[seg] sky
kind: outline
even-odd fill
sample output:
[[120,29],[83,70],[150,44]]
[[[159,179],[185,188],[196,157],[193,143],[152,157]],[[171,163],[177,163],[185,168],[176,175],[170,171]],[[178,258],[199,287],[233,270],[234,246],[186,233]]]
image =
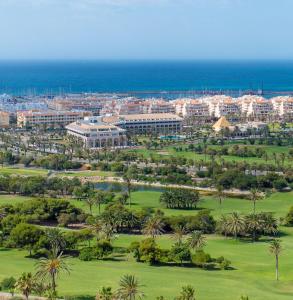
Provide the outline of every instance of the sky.
[[293,0],[0,0],[0,59],[4,60],[11,59],[190,59],[293,59],[293,20],[292,16],[293,6]]

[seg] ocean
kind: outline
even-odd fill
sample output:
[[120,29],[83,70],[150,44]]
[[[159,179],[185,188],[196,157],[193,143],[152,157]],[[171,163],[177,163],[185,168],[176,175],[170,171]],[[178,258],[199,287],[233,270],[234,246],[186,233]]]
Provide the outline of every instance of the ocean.
[[245,91],[258,91],[263,90],[265,94],[293,93],[293,61],[0,61],[0,94],[5,93],[17,95],[38,94],[55,94],[89,92],[111,93],[118,92],[143,92],[149,95],[158,91],[163,94],[168,91],[176,92],[176,96],[183,96],[192,91],[216,91],[227,93],[241,94]]

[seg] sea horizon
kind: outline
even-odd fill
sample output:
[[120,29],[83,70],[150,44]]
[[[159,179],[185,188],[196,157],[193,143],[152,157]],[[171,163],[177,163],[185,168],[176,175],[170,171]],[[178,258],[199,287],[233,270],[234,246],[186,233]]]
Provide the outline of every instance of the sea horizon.
[[202,60],[188,59],[184,60],[152,59],[145,60],[139,59],[113,59],[109,60],[85,59],[66,59],[4,60],[0,60],[0,94],[5,93],[15,95],[40,94],[89,93],[100,93],[155,92],[215,91],[240,94],[246,91],[277,94],[282,92],[293,93],[293,60],[255,59],[216,59]]

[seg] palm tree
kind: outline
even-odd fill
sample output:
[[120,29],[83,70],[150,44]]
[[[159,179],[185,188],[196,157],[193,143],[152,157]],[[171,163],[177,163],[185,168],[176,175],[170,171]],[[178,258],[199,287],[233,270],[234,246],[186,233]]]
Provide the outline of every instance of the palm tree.
[[195,291],[193,287],[189,285],[185,286],[184,287],[183,285],[182,290],[179,297],[178,296],[178,300],[193,300],[197,299],[195,297]]
[[52,289],[54,295],[56,295],[56,280],[60,273],[64,271],[65,272],[69,274],[70,273],[69,268],[61,251],[60,254],[58,248],[54,248],[50,254],[48,258],[43,258],[38,261],[37,266],[37,272],[36,274],[42,281],[46,280],[50,280]]
[[220,206],[221,205],[225,195],[224,193],[224,189],[222,185],[217,185],[216,188],[217,190],[216,195],[219,201]]
[[26,300],[28,300],[29,296],[32,292],[34,290],[35,284],[35,279],[31,273],[22,273],[21,277],[19,278],[18,279],[15,285],[16,289],[17,289],[25,296]]
[[187,241],[188,245],[191,249],[196,250],[196,251],[202,249],[206,244],[206,239],[203,235],[201,231],[193,231]]
[[237,237],[243,230],[245,226],[245,224],[244,219],[238,214],[239,213],[233,212],[229,218],[228,218],[226,223],[227,229],[228,232],[232,234],[233,234],[234,238],[237,239]]
[[120,286],[118,290],[117,291],[118,298],[124,300],[129,300],[142,299],[144,296],[144,294],[140,289],[141,286],[135,276],[131,275],[124,275],[120,280],[119,286]]
[[100,291],[98,292],[96,296],[96,300],[113,300],[114,298],[113,291],[112,293],[112,288],[110,287],[102,287]]
[[163,233],[164,231],[163,226],[164,228],[164,223],[163,223],[161,218],[157,216],[155,216],[150,218],[146,221],[146,222],[143,229],[143,234],[148,235],[149,235],[153,238],[154,238],[158,235],[164,234]]
[[129,199],[128,198],[129,202],[129,207],[131,207],[131,190],[132,186],[131,184],[131,180],[128,175],[124,175],[123,178],[124,182],[125,181],[127,189],[127,191]]
[[177,243],[181,245],[183,240],[184,235],[187,233],[186,227],[183,225],[179,225],[175,227],[174,230],[172,237],[175,241]]
[[270,244],[269,249],[270,253],[275,256],[275,265],[276,279],[278,282],[279,278],[279,256],[282,250],[281,242],[282,241],[278,239],[274,239]]
[[253,200],[253,212],[255,215],[256,209],[256,201],[260,200],[262,197],[258,189],[254,188],[250,190],[250,198],[252,202]]
[[90,196],[85,199],[86,204],[88,205],[90,212],[91,216],[92,214],[92,207],[95,205],[96,201],[96,197],[93,195],[94,196]]
[[246,221],[247,230],[252,234],[252,240],[255,241],[256,241],[257,236],[257,232],[261,229],[262,225],[262,223],[258,215],[254,214],[249,214],[251,215],[246,216],[245,222]]
[[65,249],[66,245],[66,241],[64,235],[62,231],[56,228],[50,228],[45,231],[45,234],[49,242],[51,249],[57,248],[61,250]]

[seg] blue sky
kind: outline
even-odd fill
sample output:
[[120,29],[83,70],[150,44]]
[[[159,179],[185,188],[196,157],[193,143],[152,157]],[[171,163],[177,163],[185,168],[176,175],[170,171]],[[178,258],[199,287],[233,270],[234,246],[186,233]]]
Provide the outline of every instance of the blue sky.
[[291,15],[293,10],[293,0],[0,0],[0,59],[272,59],[293,59],[293,19]]

